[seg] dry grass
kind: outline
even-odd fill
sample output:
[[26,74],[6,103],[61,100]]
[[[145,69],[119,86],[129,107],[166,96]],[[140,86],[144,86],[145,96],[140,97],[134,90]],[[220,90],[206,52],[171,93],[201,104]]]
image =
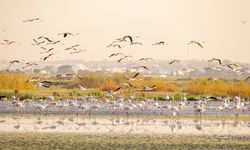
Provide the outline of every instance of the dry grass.
[[34,88],[34,84],[30,83],[27,83],[26,85],[25,81],[27,81],[30,77],[30,75],[23,73],[8,73],[2,72],[4,73],[0,73],[0,89],[17,90],[33,90]]
[[[127,81],[127,78],[132,76],[136,73],[100,73],[102,72],[94,73],[93,72],[82,74],[83,80],[77,79],[65,81],[55,80],[51,76],[51,80],[58,82],[62,82],[63,84],[59,86],[53,86],[49,89],[34,89],[34,83],[30,83],[26,84],[25,81],[33,76],[31,74],[19,73],[10,73],[2,72],[0,75],[0,95],[3,91],[7,91],[8,94],[21,94],[28,97],[29,95],[36,96],[37,93],[39,96],[54,95],[58,97],[75,97],[83,95],[93,95],[102,96],[106,94],[101,91],[106,91],[113,90],[120,86],[123,82]],[[166,95],[166,93],[186,93],[192,95],[205,95],[209,94],[218,95],[223,95],[234,96],[239,95],[243,97],[250,97],[250,85],[247,81],[227,80],[222,80],[210,81],[206,78],[198,79],[178,80],[159,77],[144,77],[140,74],[133,83],[133,87],[123,87],[121,91],[123,93],[126,95],[130,95],[136,91],[138,93],[142,92],[143,86],[151,86],[156,85],[157,88],[153,91],[149,93],[144,94],[140,94],[142,97],[147,96],[153,97],[156,96]],[[79,85],[92,90],[83,92],[79,90]]]
[[213,81],[209,81],[206,79],[196,79],[191,81],[189,81],[191,82],[184,87],[184,91],[188,93],[197,95],[198,94],[206,94],[225,95],[238,96],[238,95],[242,96],[246,96],[246,97],[250,96],[250,85],[245,81],[227,81],[223,80]]

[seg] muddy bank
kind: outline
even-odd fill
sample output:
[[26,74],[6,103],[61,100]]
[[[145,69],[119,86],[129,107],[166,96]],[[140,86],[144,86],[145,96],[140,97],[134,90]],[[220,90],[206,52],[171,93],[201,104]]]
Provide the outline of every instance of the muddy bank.
[[3,149],[249,149],[250,145],[250,136],[213,136],[199,135],[201,136],[193,135],[186,135],[164,134],[111,134],[90,134],[68,133],[4,133],[0,133],[0,148]]
[[48,116],[40,115],[0,115],[0,132],[38,133],[67,133],[102,134],[118,134],[116,133],[123,134],[131,133],[136,134],[165,134],[188,135],[210,135],[237,136],[250,136],[250,119],[244,118],[245,117],[234,119],[226,119],[222,120],[196,118],[175,118],[171,117],[167,118],[163,118],[155,116],[135,116],[131,117],[119,116],[88,116],[62,115],[52,115]]

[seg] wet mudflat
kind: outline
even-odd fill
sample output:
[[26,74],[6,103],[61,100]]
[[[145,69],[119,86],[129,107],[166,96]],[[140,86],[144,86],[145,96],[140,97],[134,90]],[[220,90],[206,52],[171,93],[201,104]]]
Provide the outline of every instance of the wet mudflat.
[[128,117],[120,115],[102,115],[88,116],[66,115],[48,115],[50,116],[25,114],[21,115],[13,114],[2,114],[0,117],[0,148],[19,149],[49,149],[53,148],[64,149],[68,149],[72,148],[79,149],[161,149],[202,149],[228,149],[248,149],[250,146],[250,121],[249,116],[240,116],[236,117],[232,116],[227,118],[222,116],[218,117],[205,116],[201,118],[197,116],[192,117],[182,116],[174,118],[170,116],[165,117],[161,116],[132,116]]

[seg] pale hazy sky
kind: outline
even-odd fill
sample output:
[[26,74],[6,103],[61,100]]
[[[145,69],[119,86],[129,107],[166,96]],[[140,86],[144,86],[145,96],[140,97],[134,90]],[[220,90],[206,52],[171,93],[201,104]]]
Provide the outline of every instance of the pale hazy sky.
[[[138,57],[151,57],[157,59],[208,59],[214,57],[225,59],[230,59],[243,62],[250,62],[250,0],[0,0],[0,40],[7,39],[16,41],[20,44],[9,46],[0,45],[0,60],[21,59],[39,59],[41,49],[35,46],[31,46],[32,39],[42,35],[46,35],[55,39],[60,39],[65,44],[56,46],[57,56],[51,59],[72,59],[95,60],[107,59],[110,53],[119,51]],[[143,43],[143,46],[128,46],[121,50],[114,48],[107,49],[106,46],[113,40],[124,35],[130,35],[141,36],[137,40]],[[63,48],[72,44],[80,44],[82,49],[86,49],[87,52],[76,55],[69,55],[63,51]],[[206,41],[203,49],[195,46],[187,46],[187,42],[191,40]],[[67,32],[78,33],[81,35],[64,39],[56,35],[62,32]],[[161,40],[167,41],[169,47],[153,46],[151,44]],[[30,18],[41,17],[42,22],[23,23],[22,21]],[[242,25],[241,20],[248,21]]]

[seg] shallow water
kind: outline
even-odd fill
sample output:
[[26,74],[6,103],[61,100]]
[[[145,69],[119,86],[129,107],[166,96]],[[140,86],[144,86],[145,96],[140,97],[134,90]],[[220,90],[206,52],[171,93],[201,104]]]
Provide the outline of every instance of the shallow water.
[[[65,105],[63,108],[53,107],[48,107],[47,109],[39,110],[34,110],[36,109],[34,107],[38,104],[45,104],[38,101],[24,102],[23,102],[25,107],[17,109],[13,107],[12,101],[0,101],[0,113],[18,113],[16,112],[27,114],[27,113],[32,114],[84,114],[107,115],[114,115],[112,114],[119,115],[125,115],[126,113],[125,109],[120,109],[114,110],[111,108],[109,103],[102,101],[98,101],[88,102],[87,106],[89,108],[92,106],[96,105],[100,106],[98,108],[94,110],[86,109],[82,110],[78,108],[73,108],[66,105],[68,105],[68,101],[63,100],[59,100],[54,102],[59,102],[60,104]],[[250,110],[247,105],[240,111],[236,113],[233,109],[233,106],[230,106],[226,111],[222,112],[218,110],[218,106],[220,106],[223,104],[220,102],[212,101],[207,104],[207,105],[204,112],[201,113],[204,115],[236,115],[234,114],[243,115],[250,115]],[[140,108],[135,108],[129,111],[129,114],[134,115],[171,115],[171,111],[169,109],[165,108],[158,108],[153,106],[152,102],[149,107],[145,109],[141,110]],[[177,113],[180,115],[191,115],[196,114],[193,107],[195,102],[191,101],[190,103],[185,106],[182,110]],[[156,103],[158,103],[160,107],[161,106],[171,105],[176,106],[178,105],[178,101],[168,102],[170,101],[160,101]],[[78,101],[79,106],[81,104],[85,105],[85,101]],[[128,101],[124,101],[124,105],[128,105]],[[138,101],[137,103],[137,101],[133,103],[136,104],[140,102]]]

